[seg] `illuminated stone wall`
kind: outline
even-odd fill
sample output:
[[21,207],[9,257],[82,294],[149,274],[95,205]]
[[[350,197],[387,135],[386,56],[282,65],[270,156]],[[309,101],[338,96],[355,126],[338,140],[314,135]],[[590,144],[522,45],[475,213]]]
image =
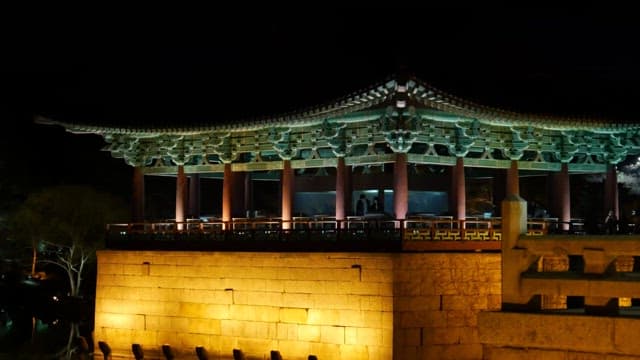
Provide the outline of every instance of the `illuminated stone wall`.
[[131,343],[138,342],[149,353],[166,343],[179,349],[184,358],[193,358],[194,346],[205,346],[210,354],[231,355],[233,348],[240,348],[247,354],[259,359],[268,358],[270,349],[278,350],[288,359],[305,359],[310,354],[315,354],[321,359],[391,359],[393,329],[392,258],[385,254],[377,255],[302,253],[220,253],[103,251],[98,254],[98,286],[96,296],[95,339],[108,341],[116,354],[130,354]]
[[310,353],[321,359],[413,359],[482,358],[477,332],[477,312],[500,306],[500,258],[498,254],[378,254],[348,253],[261,253],[129,251],[100,251],[98,255],[98,284],[96,296],[95,341],[105,341],[112,347],[115,357],[131,357],[131,343],[141,343],[148,357],[161,357],[158,352],[162,344],[170,344],[178,353],[178,359],[194,359],[194,346],[205,346],[212,358],[229,359],[234,348],[242,349],[251,360],[269,358],[269,350],[279,350],[285,359],[306,359]]
[[482,359],[482,348],[478,333],[478,313],[484,310],[499,310],[501,305],[501,254],[489,253],[418,253],[400,255],[394,269],[394,359]]

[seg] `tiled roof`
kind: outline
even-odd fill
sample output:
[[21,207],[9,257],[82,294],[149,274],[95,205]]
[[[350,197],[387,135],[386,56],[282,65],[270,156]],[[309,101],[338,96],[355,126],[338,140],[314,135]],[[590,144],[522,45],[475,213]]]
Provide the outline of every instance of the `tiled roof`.
[[172,134],[194,134],[213,131],[219,132],[248,131],[281,126],[298,127],[317,125],[328,119],[340,117],[348,118],[350,114],[388,104],[394,105],[400,99],[406,100],[418,107],[424,107],[440,110],[448,114],[468,119],[476,119],[484,123],[502,126],[531,126],[557,130],[585,130],[604,133],[620,133],[631,129],[640,130],[640,123],[619,123],[596,118],[549,116],[521,113],[478,104],[461,98],[440,90],[416,78],[406,80],[390,79],[363,90],[347,96],[334,102],[286,114],[261,118],[193,125],[189,124],[166,126],[154,124],[133,126],[114,126],[89,123],[59,121],[41,117],[35,122],[61,125],[70,131],[78,133],[119,134],[135,134],[140,137],[159,133]]

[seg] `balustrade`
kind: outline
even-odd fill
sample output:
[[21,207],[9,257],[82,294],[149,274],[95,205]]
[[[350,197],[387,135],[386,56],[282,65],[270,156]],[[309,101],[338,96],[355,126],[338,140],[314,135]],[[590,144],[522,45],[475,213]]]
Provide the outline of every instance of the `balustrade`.
[[[640,273],[634,272],[635,257],[640,256],[640,239],[633,236],[592,235],[572,237],[551,236],[538,238],[519,238],[517,245],[525,261],[515,268],[511,267],[503,268],[504,272],[520,272],[521,295],[526,297],[541,296],[542,309],[567,309],[566,296],[584,297],[584,311],[592,313],[613,313],[622,308],[631,306],[631,299],[640,295]],[[581,267],[570,268],[569,263],[570,256],[578,260],[573,262]],[[533,266],[527,265],[532,261],[542,265],[537,267],[536,271],[532,271]]]

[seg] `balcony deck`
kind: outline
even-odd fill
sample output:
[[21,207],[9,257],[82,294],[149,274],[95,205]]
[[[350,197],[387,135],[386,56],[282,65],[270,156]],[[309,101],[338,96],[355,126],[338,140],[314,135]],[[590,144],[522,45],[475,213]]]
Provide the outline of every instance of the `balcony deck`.
[[[279,218],[235,218],[228,223],[214,218],[206,221],[196,220],[179,223],[174,221],[141,223],[113,224],[108,225],[107,247],[111,249],[150,250],[252,251],[314,251],[325,252],[340,251],[373,252],[472,251],[501,251],[501,218],[455,220],[450,217],[418,217],[401,220],[376,217],[349,217],[343,221],[326,216],[312,217],[297,217],[290,221],[283,221]],[[528,235],[546,235],[558,225],[548,221],[531,219],[528,224]]]

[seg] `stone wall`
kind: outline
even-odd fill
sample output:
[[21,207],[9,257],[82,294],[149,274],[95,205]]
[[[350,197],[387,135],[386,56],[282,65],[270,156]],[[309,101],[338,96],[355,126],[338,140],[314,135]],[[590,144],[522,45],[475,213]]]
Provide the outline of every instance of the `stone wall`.
[[98,256],[98,285],[96,294],[95,341],[105,341],[112,347],[115,357],[131,358],[131,343],[141,343],[148,358],[161,358],[159,351],[162,344],[170,344],[178,353],[178,359],[194,359],[194,346],[205,346],[212,358],[229,359],[234,348],[242,349],[250,359],[268,359],[270,350],[279,350],[285,359],[306,359],[309,354],[317,355],[319,359],[482,359],[482,349],[478,338],[477,315],[480,310],[500,308],[500,254],[445,253],[433,254],[283,253],[120,251],[99,251]]
[[402,254],[397,258],[394,269],[394,359],[482,359],[482,348],[478,334],[478,312],[485,310],[499,310],[501,305],[501,258],[499,254],[491,253],[418,253],[414,254]]

